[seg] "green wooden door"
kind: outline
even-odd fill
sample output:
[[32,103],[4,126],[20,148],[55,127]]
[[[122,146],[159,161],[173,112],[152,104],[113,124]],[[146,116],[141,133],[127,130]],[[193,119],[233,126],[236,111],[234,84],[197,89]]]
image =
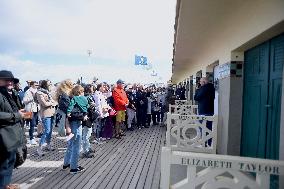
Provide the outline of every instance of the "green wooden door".
[[266,131],[267,109],[265,106],[267,102],[268,94],[268,87],[267,80],[268,82],[269,58],[269,43],[267,42],[263,44],[250,50],[245,53],[244,72],[244,84],[243,107],[243,116],[242,139],[241,153],[243,156],[256,157],[265,157],[265,151]]
[[281,107],[282,85],[282,74],[284,59],[284,35],[275,38],[271,40],[270,45],[270,68],[269,87],[268,110],[267,135],[266,154],[266,158],[271,159],[279,159],[279,152],[280,130],[280,121]]
[[282,79],[284,56],[284,34],[277,37],[245,52],[244,75],[243,115],[242,134],[241,155],[243,156],[263,158],[274,159],[279,159],[280,119],[282,84]]

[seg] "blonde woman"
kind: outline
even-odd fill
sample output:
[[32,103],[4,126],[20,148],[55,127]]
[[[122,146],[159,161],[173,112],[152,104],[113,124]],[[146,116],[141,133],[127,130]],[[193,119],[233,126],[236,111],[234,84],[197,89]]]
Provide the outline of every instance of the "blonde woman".
[[66,130],[66,136],[67,134],[66,140],[68,141],[74,136],[71,132],[70,126],[67,118],[67,109],[69,105],[71,99],[70,98],[72,89],[74,88],[72,81],[69,79],[62,81],[59,85],[56,92],[56,98],[58,102],[58,108],[57,110],[55,123],[58,127],[58,132],[60,136],[65,135],[65,128]]
[[70,122],[70,124],[71,130],[74,136],[68,143],[67,149],[65,154],[63,166],[63,170],[68,170],[66,169],[70,168],[70,172],[71,174],[75,174],[83,171],[84,169],[83,167],[79,166],[78,165],[79,156],[81,144],[82,136],[82,121],[86,121],[89,119],[87,115],[88,107],[89,109],[89,104],[87,99],[84,95],[84,89],[82,86],[78,85],[73,88],[72,93],[72,98],[67,109],[67,115]]

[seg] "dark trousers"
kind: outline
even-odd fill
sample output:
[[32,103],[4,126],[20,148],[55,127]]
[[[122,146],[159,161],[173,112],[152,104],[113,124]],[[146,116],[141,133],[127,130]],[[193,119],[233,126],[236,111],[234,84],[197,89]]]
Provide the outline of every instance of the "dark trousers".
[[146,121],[148,126],[150,126],[151,120],[151,114],[147,114]]
[[[212,131],[212,121],[207,121],[206,126],[208,129]],[[206,148],[207,146],[211,146],[212,142],[212,139],[208,139],[205,143]],[[207,116],[211,116],[214,114],[203,114],[203,115]],[[205,134],[206,136],[210,134],[206,132]],[[201,133],[202,131],[202,129],[200,128]]]
[[12,175],[13,170],[16,158],[16,151],[11,151],[13,152],[7,152],[5,153],[1,152],[0,161],[0,189],[2,189],[7,185],[9,185],[11,181]]
[[158,123],[160,118],[159,112],[152,112],[152,117],[153,125],[157,125],[157,121]]
[[34,129],[38,123],[38,112],[33,112],[33,116],[30,124],[29,135],[30,140],[34,139],[33,132],[34,134]]
[[147,113],[146,115],[146,110],[142,108],[138,108],[140,109],[137,109],[137,125],[138,127],[145,126],[146,124],[146,117]]
[[164,112],[159,112],[158,115],[158,119],[159,117],[158,122],[161,122],[162,124],[164,117]]

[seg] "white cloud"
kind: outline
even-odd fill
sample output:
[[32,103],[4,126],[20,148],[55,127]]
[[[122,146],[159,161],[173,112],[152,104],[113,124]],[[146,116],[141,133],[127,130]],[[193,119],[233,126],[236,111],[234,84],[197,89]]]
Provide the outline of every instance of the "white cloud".
[[53,64],[43,64],[30,61],[23,61],[10,56],[0,54],[0,68],[12,71],[15,77],[19,78],[24,86],[26,80],[34,80],[38,81],[44,79],[49,79],[54,82],[58,82],[69,78],[76,82],[78,78],[83,77],[83,82],[90,82],[94,76],[98,77],[102,81],[106,81],[110,83],[114,83],[117,79],[121,78],[127,82],[150,83],[155,81],[160,82],[164,82],[167,80],[159,80],[158,77],[151,77],[150,74],[151,72],[138,67],[133,65],[127,68],[127,69],[123,66],[117,65],[112,67],[108,69],[102,65],[91,64],[77,65],[68,65],[68,66],[61,64],[51,65]]
[[[158,72],[162,72],[163,77],[169,77],[171,65],[175,9],[175,0],[79,0],[47,0],[1,0],[0,3],[0,42],[5,46],[0,49],[4,49],[10,63],[17,62],[22,68],[16,68],[17,72],[26,75],[40,73],[44,76],[51,77],[62,78],[60,69],[65,67],[74,73],[79,69],[82,74],[86,72],[79,66],[72,66],[70,67],[63,63],[55,66],[37,63],[37,70],[43,69],[52,73],[31,72],[23,68],[35,70],[27,61],[21,61],[16,57],[8,57],[17,54],[60,54],[64,55],[85,53],[87,49],[92,49],[96,57],[109,58],[118,60],[127,68],[109,68],[103,67],[97,68],[105,72],[116,73],[121,69],[122,73],[130,73],[137,71],[137,69],[127,66],[128,62],[137,54],[148,56],[149,61],[155,65]],[[88,75],[93,68],[88,66]],[[130,70],[126,72],[125,69]]]

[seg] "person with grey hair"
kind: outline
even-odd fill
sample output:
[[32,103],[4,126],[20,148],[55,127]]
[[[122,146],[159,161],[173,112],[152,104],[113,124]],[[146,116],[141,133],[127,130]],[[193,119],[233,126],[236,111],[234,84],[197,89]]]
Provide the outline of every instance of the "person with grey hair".
[[[198,113],[199,115],[212,116],[214,113],[214,103],[215,93],[215,89],[213,84],[209,82],[207,78],[204,77],[200,79],[200,86],[196,91],[194,98],[194,100],[198,102]],[[206,125],[208,129],[212,130],[212,122],[207,122],[207,125]],[[213,139],[209,139],[207,143],[205,144],[211,146],[212,140]]]
[[198,102],[198,111],[199,115],[213,115],[214,113],[214,106],[215,90],[214,86],[211,82],[210,84],[208,80],[206,77],[204,77],[200,79],[200,86],[196,91],[194,98],[194,100]]

